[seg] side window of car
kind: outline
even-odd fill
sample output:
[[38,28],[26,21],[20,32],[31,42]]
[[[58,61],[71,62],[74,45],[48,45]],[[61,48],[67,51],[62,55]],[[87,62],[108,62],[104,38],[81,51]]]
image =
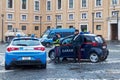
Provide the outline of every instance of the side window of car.
[[66,40],[65,38],[62,42],[62,44],[71,44],[72,38],[67,38]]
[[85,36],[84,38],[84,42],[92,42],[92,41],[91,37]]

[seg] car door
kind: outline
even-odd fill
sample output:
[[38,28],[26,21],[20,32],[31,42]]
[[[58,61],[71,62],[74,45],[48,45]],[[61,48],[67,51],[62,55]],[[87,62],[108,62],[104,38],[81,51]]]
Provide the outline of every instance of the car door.
[[88,59],[89,57],[89,53],[92,47],[92,43],[94,38],[92,37],[94,36],[84,36],[83,38],[84,40],[82,46],[82,54],[81,54],[83,58],[84,59]]
[[71,41],[72,41],[72,37],[68,37],[68,38],[63,39],[61,43],[61,57],[73,57],[74,56],[73,51],[73,47]]

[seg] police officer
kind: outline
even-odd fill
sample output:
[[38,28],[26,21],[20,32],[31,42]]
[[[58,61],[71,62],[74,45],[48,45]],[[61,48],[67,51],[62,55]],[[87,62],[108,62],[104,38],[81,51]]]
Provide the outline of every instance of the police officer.
[[60,39],[61,37],[59,33],[55,33],[57,34],[53,37],[53,43],[55,47],[55,63],[59,62],[60,61],[59,57],[61,53],[60,46]]
[[78,62],[76,61],[76,57],[78,56],[78,43],[74,40],[76,39],[78,34],[79,34],[79,30],[77,28],[74,33],[72,41],[74,54],[75,55],[74,58],[74,62]]

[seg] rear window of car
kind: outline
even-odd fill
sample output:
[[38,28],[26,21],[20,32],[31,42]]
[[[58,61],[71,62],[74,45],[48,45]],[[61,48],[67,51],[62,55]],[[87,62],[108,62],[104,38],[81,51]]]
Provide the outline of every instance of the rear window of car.
[[99,36],[96,36],[95,39],[96,42],[100,43],[104,43],[105,42],[103,38]]
[[40,43],[38,39],[32,39],[27,38],[23,39],[15,39],[12,41],[12,45],[17,46],[35,46],[40,45]]

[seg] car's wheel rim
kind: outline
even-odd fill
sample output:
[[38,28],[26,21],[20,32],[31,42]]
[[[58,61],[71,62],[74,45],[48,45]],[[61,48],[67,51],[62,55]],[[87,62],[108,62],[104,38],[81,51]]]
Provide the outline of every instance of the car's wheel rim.
[[91,62],[98,62],[98,58],[99,59],[97,54],[93,53],[90,55],[90,58]]
[[55,58],[55,53],[52,51],[50,54],[51,61],[52,60],[56,59]]

